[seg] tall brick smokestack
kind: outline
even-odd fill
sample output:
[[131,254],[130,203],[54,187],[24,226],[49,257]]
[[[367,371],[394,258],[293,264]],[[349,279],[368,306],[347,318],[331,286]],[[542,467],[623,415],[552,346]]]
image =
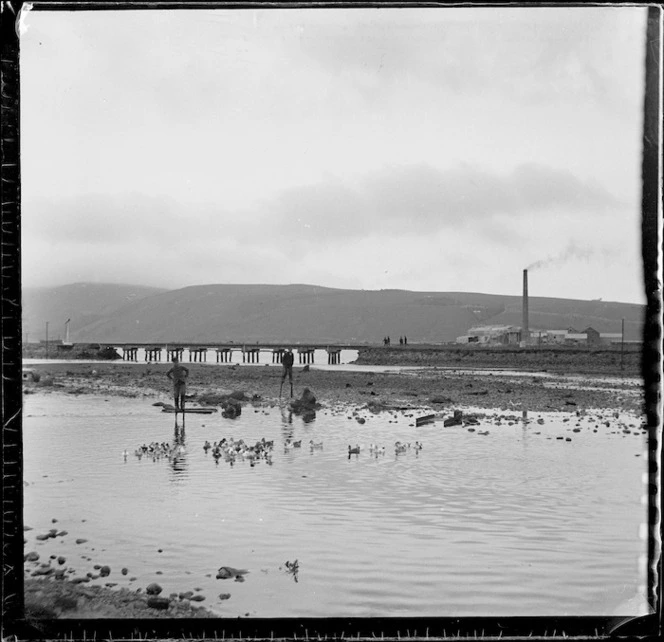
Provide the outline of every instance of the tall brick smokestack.
[[528,269],[523,269],[523,286],[522,309],[522,334],[521,338],[523,342],[529,340],[529,322],[528,299]]

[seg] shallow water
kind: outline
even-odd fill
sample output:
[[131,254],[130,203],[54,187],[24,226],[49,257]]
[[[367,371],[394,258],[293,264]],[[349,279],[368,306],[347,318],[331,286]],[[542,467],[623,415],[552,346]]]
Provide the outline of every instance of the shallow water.
[[[26,551],[37,551],[43,560],[52,554],[63,555],[79,576],[93,570],[93,564],[109,564],[112,575],[95,581],[143,588],[156,580],[169,593],[198,589],[207,599],[201,604],[223,616],[291,617],[344,616],[593,615],[636,612],[638,602],[624,603],[644,593],[646,544],[638,532],[647,515],[644,503],[645,442],[636,417],[602,416],[611,426],[600,425],[599,417],[557,413],[530,414],[530,423],[497,426],[486,420],[474,432],[437,423],[415,428],[414,417],[404,413],[362,414],[363,426],[344,408],[323,409],[310,424],[281,410],[246,407],[238,420],[223,419],[220,414],[186,416],[186,453],[173,461],[134,457],[133,452],[140,444],[173,439],[175,419],[145,400],[37,394],[25,397],[24,418],[25,523],[34,528],[26,533]],[[263,437],[276,440],[272,466],[238,461],[233,466],[204,452],[203,443],[231,436],[251,443]],[[221,565],[250,570],[244,583],[214,578]],[[394,441],[422,442],[423,450],[394,455]],[[34,537],[56,526],[69,534],[39,543]],[[282,443],[289,437],[302,441],[302,448],[285,451]],[[386,455],[375,456],[367,451],[371,443],[386,446]],[[283,566],[298,559],[297,581]],[[365,446],[358,456],[347,456],[348,444]],[[323,450],[310,451],[308,440],[323,441]],[[229,600],[219,600],[219,593],[231,593]]]

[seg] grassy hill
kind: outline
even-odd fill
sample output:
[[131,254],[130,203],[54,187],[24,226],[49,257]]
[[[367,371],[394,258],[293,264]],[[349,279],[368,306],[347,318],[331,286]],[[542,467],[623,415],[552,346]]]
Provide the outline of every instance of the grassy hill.
[[[472,326],[483,324],[521,324],[521,297],[467,293],[416,292],[400,290],[363,291],[338,289],[307,285],[201,285],[171,291],[130,286],[78,284],[54,289],[27,290],[24,294],[24,317],[43,333],[44,321],[71,318],[71,340],[77,342],[286,342],[355,342],[380,343],[387,334],[396,342],[401,335],[407,335],[410,343],[439,343],[452,341]],[[643,305],[531,297],[530,304],[530,328],[562,329],[572,326],[579,330],[591,325],[601,332],[620,332],[621,319],[625,317],[626,339],[640,339]]]
[[113,284],[78,283],[58,287],[24,288],[22,294],[22,311],[23,337],[27,335],[30,341],[45,340],[45,324],[49,321],[49,338],[64,338],[64,324],[70,318],[70,334],[72,341],[77,341],[76,337],[80,330],[96,321],[111,317],[115,310],[131,302],[164,291],[159,288],[129,285]]

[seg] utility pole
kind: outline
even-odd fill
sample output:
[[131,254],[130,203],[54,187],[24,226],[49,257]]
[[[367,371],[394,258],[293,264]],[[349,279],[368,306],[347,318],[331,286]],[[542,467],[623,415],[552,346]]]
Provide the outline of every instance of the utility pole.
[[625,321],[623,317],[622,321],[621,342],[621,371],[625,370],[624,369],[624,331]]

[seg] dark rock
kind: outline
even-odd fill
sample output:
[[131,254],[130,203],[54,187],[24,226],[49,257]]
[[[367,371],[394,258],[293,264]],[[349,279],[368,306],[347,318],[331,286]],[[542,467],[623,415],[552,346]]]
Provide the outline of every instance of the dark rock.
[[181,592],[178,597],[182,600],[187,599],[185,600],[190,600],[194,594],[193,591],[188,591],[186,592]]
[[34,576],[43,576],[52,574],[55,570],[49,566],[44,565],[35,570],[32,574]]
[[76,544],[82,544],[87,542],[89,540],[82,538],[78,538],[80,539],[76,539]]
[[205,596],[199,594],[197,595],[193,595],[190,599],[191,601],[200,602],[205,600]]
[[50,538],[50,534],[41,534],[36,536],[36,539],[40,541],[44,541]]
[[161,586],[156,583],[152,583],[146,587],[146,592],[150,595],[159,595],[162,591],[163,590]]
[[128,574],[128,570],[125,566],[125,568],[122,568],[121,571],[122,575],[126,575]]
[[39,560],[40,556],[37,552],[29,552],[31,553],[27,553],[24,557],[24,560],[30,562]]
[[300,398],[291,402],[290,407],[295,414],[302,414],[316,410],[322,407],[317,402],[316,398],[309,388],[305,388]]
[[57,532],[56,536],[62,537],[60,536],[65,536],[69,533],[67,531],[63,530],[58,532]]
[[169,598],[164,597],[160,597],[152,596],[147,599],[147,606],[151,608],[161,610],[165,610],[169,608],[170,604]]
[[65,564],[66,560],[66,558],[62,556],[61,556],[57,558],[58,565],[59,564],[61,565]]
[[452,418],[445,419],[443,423],[445,427],[459,425],[461,425],[463,421],[463,412],[460,410],[455,410]]
[[431,398],[430,402],[433,404],[450,404],[455,402],[451,399],[447,397],[441,396],[436,396],[432,398]]
[[241,415],[242,409],[241,403],[236,399],[230,398],[222,404],[222,417],[229,418],[233,419]]
[[90,578],[86,577],[77,577],[79,578],[74,578],[70,580],[72,584],[86,583],[90,581]]
[[97,564],[96,563],[93,567],[93,569],[97,570],[101,569],[101,565]]
[[310,366],[308,364],[303,367],[302,372],[309,372],[310,370]]
[[249,571],[242,569],[238,569],[231,567],[227,567],[223,566],[218,569],[216,579],[226,579],[234,577],[241,577]]
[[109,566],[105,565],[101,567],[100,571],[100,575],[103,577],[110,575],[111,570]]
[[231,595],[230,593],[223,593],[218,595],[220,600],[225,600],[230,599]]

